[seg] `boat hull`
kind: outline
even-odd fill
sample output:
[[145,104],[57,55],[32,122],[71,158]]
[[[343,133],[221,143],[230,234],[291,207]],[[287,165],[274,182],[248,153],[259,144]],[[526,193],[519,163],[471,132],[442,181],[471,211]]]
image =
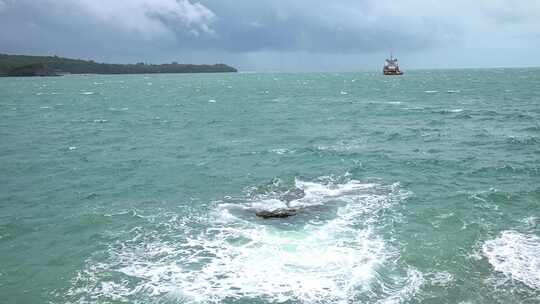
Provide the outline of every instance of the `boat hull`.
[[384,71],[383,74],[386,75],[391,75],[396,76],[403,75],[403,72],[399,71],[398,72],[394,71]]

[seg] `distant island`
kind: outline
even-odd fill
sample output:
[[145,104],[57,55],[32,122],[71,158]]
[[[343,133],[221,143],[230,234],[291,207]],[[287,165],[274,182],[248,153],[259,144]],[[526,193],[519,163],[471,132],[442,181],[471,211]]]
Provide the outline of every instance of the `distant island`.
[[56,56],[36,56],[0,54],[0,76],[59,76],[69,74],[141,74],[164,73],[214,73],[237,72],[237,69],[224,64],[203,65],[187,64],[180,64],[176,62],[165,64],[148,64],[144,63],[130,64],[116,64],[98,63],[91,60],[85,60],[65,58]]

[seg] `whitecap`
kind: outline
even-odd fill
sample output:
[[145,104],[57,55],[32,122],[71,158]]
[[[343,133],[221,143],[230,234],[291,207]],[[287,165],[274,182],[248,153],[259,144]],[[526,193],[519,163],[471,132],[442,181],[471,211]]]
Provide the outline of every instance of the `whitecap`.
[[458,90],[447,90],[447,93],[459,93],[462,91]]
[[483,253],[495,270],[511,278],[519,281],[534,289],[540,289],[540,237],[532,234],[524,234],[510,230],[502,232],[497,238],[485,242],[482,248]]
[[463,111],[463,109],[459,108],[457,109],[453,109],[449,111],[453,113],[458,113]]
[[364,137],[363,139],[347,140],[343,140],[339,141],[334,144],[330,145],[323,145],[317,146],[317,149],[323,151],[333,151],[342,152],[358,150],[362,148],[366,143],[366,139]]
[[84,95],[92,95],[96,93],[89,91],[88,91],[84,91],[79,94]]
[[70,146],[68,149],[71,151],[75,150],[78,148],[74,146]]
[[348,95],[348,92],[344,91],[341,91],[340,94],[343,95]]
[[283,148],[279,148],[277,149],[271,149],[270,152],[275,153],[280,155],[289,154],[287,153],[292,153],[295,151]]
[[212,99],[211,99],[207,102],[212,103],[216,103],[216,100]]
[[427,93],[437,93],[440,91],[434,90],[427,90],[423,92]]

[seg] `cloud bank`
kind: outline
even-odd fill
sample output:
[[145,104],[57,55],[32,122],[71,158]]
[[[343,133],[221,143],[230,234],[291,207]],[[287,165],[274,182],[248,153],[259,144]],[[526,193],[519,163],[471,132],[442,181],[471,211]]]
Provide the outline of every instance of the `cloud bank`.
[[[279,66],[279,61],[292,61],[299,56],[317,58],[324,57],[338,62],[337,56],[366,58],[393,49],[412,58],[417,54],[438,55],[461,61],[454,53],[465,49],[480,60],[490,51],[494,52],[493,65],[503,57],[505,52],[520,57],[540,47],[540,1],[532,0],[427,1],[423,0],[396,1],[386,0],[295,0],[287,1],[265,0],[119,0],[115,1],[99,0],[0,0],[0,52],[25,53],[56,53],[61,55],[94,58],[107,61],[141,59],[157,61],[180,57],[197,61],[217,61],[210,58],[245,62],[260,55],[258,60],[273,61]],[[272,62],[265,62],[265,66],[272,67]]]

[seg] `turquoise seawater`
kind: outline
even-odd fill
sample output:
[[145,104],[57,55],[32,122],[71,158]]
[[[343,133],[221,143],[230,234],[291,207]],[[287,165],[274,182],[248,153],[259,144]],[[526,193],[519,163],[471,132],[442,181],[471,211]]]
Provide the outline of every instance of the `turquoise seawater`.
[[[384,77],[378,72],[365,73],[66,76],[51,78],[0,78],[0,303],[540,303],[540,69],[472,70],[412,71],[401,77]],[[300,213],[288,219],[262,220],[254,212],[283,207],[282,194],[294,188],[302,188],[306,196],[290,202]]]

